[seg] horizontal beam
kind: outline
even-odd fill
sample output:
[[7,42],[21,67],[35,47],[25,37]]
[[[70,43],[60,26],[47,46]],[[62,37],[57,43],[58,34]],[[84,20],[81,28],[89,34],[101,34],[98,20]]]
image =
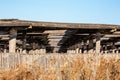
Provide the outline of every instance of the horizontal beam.
[[9,35],[7,34],[3,35],[0,35],[0,37],[9,37]]
[[116,45],[120,45],[120,41],[119,41],[114,44]]
[[62,39],[48,39],[48,41],[60,41]]
[[[32,32],[30,33],[25,33],[28,35],[39,35],[43,34],[44,35],[48,35],[46,33],[38,32],[33,32],[35,33]],[[24,33],[18,33],[18,35],[22,35]]]
[[117,31],[112,34],[120,35],[120,31]]
[[0,40],[9,40],[11,38],[7,37],[4,37],[0,38]]
[[112,37],[120,37],[120,35],[117,35],[112,34],[108,35],[104,35],[103,37],[109,38]]
[[53,33],[51,34],[57,33],[64,34],[66,30],[46,30],[42,33],[46,33],[50,34]]
[[107,38],[103,37],[103,38],[100,39],[102,40],[109,40],[111,38]]
[[58,39],[69,38],[69,36],[49,36],[46,38],[53,39]]

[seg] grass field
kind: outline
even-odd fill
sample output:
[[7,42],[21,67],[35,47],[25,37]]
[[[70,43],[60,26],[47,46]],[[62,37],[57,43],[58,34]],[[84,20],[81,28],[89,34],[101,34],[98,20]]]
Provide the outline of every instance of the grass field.
[[60,58],[61,60],[57,66],[57,67],[53,65],[57,62],[55,61],[58,61],[56,57],[54,55],[47,64],[47,66],[42,66],[40,67],[37,63],[33,63],[29,68],[23,65],[17,65],[17,68],[8,70],[6,71],[1,71],[0,74],[0,80],[120,80],[120,55],[118,54],[113,54],[95,55],[89,54],[81,55],[83,54],[77,55],[73,54],[69,56],[71,56],[71,59],[67,59],[69,58],[65,55],[60,55]]

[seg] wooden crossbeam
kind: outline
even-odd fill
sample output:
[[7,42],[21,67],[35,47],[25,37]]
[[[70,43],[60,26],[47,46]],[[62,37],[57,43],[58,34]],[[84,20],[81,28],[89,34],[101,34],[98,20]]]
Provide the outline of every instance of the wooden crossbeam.
[[57,33],[62,34],[64,34],[66,30],[46,30],[42,33],[46,33],[51,34],[52,33],[53,34]]
[[11,38],[7,37],[4,37],[0,38],[0,40],[9,40]]
[[111,35],[107,34],[107,35],[102,36],[107,38],[111,37],[120,37],[120,35],[110,34]]
[[67,36],[49,36],[46,38],[53,39],[59,39],[66,38],[70,38]]
[[112,34],[119,35],[120,35],[120,31],[117,31]]
[[109,40],[110,38],[103,37],[103,38],[100,39],[102,40]]
[[[30,33],[25,33],[28,35],[38,35],[45,34],[47,33],[37,32],[32,32]],[[22,33],[18,33],[18,35],[22,35]]]
[[0,37],[9,37],[9,35],[7,34],[3,35],[0,35]]
[[48,39],[48,41],[60,41],[62,39]]
[[118,42],[116,42],[115,45],[120,45],[120,41]]

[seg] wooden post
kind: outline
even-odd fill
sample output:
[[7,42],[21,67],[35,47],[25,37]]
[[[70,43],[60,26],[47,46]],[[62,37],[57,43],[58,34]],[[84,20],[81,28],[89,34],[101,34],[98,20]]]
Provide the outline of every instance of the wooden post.
[[27,35],[26,34],[26,30],[24,30],[23,33],[23,44],[22,42],[23,48],[23,52],[21,53],[26,53],[26,39]]
[[4,53],[7,53],[7,45],[5,43],[4,48]]
[[112,46],[112,53],[115,53],[116,47],[115,48],[115,43],[113,42],[111,46]]
[[105,47],[105,53],[107,53],[107,44]]
[[101,46],[100,33],[97,33],[96,40],[96,50],[95,48],[96,52],[96,53],[100,53]]
[[19,52],[21,55],[22,51],[22,48],[18,49],[21,51]]
[[79,47],[78,43],[74,45],[75,49],[75,53],[77,53],[78,55],[79,51]]
[[84,52],[82,53],[87,53],[87,42],[85,41],[83,46]]
[[84,41],[82,41],[81,44],[81,53],[84,53]]
[[93,53],[93,40],[91,38],[89,41],[89,53]]
[[13,28],[10,30],[10,34],[9,47],[9,53],[15,53],[16,51],[16,43],[17,31],[15,28]]
[[119,50],[117,48],[116,53],[119,53]]
[[53,52],[53,53],[57,53],[59,49],[58,47],[54,47]]
[[82,42],[79,42],[78,45],[78,53],[82,53]]
[[7,49],[4,49],[4,53],[7,53]]
[[79,54],[77,53],[79,53],[79,48],[76,48],[75,53]]

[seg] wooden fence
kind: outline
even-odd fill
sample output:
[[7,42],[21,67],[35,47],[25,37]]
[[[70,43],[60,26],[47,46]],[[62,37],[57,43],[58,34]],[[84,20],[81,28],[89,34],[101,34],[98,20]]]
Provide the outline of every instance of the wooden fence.
[[[40,67],[44,67],[46,68],[51,66],[57,68],[61,67],[60,66],[60,65],[64,65],[70,62],[71,62],[78,57],[81,56],[85,59],[89,57],[90,56],[92,55],[90,54],[64,54],[54,53],[41,55],[39,54],[16,54],[18,53],[14,54],[4,53],[0,53],[0,70],[7,70],[13,68],[13,69],[17,67],[19,65],[23,65],[29,67],[30,67],[34,64],[36,64],[40,66]],[[104,55],[109,57],[112,56],[117,55],[120,59],[120,54],[104,54]],[[97,58],[96,56],[95,58]]]
[[42,54],[18,54],[20,53],[16,54],[18,53],[14,54],[4,53],[0,53],[0,70],[4,71],[10,69],[14,69],[18,67],[19,65],[23,65],[30,68],[32,65],[36,64],[40,66],[41,67],[45,67],[46,69],[49,65],[50,66],[58,68],[61,62],[61,59],[64,58],[68,57],[69,59],[70,55],[62,54],[54,53],[46,54],[40,55]]

